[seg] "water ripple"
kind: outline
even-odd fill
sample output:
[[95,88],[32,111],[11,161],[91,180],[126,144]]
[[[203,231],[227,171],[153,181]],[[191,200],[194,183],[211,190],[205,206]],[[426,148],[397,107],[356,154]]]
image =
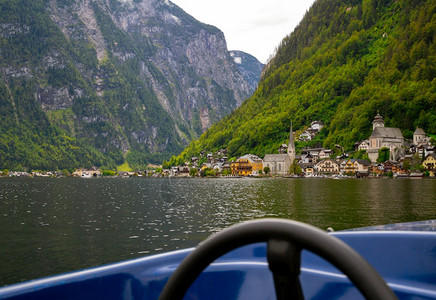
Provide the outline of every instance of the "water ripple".
[[295,219],[323,228],[332,227],[338,229],[406,221],[432,219],[436,217],[436,180],[345,180],[253,179],[110,179],[102,178],[93,180],[71,179],[0,179],[0,214],[1,218],[0,235],[0,285],[122,260],[153,253],[195,246],[208,236],[240,221],[266,217],[277,217]]

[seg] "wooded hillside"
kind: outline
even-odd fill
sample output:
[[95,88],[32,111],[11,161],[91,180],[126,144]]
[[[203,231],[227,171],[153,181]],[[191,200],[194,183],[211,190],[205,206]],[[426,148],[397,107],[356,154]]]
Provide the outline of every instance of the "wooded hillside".
[[113,169],[124,163],[137,170],[145,169],[148,163],[158,163],[183,150],[191,140],[198,137],[215,122],[227,115],[242,103],[254,90],[251,79],[244,76],[228,51],[223,33],[217,28],[199,22],[169,1],[153,0],[120,1],[90,0],[77,1],[65,0],[1,0],[0,8],[0,169],[21,170],[37,169],[48,170],[94,166]]
[[318,0],[313,5],[299,25],[290,35],[284,38],[275,55],[265,69],[257,90],[242,106],[202,135],[200,139],[191,143],[180,156],[187,158],[203,151],[215,151],[222,148],[228,148],[229,157],[252,153],[262,157],[267,153],[276,153],[280,144],[287,142],[290,122],[292,120],[294,130],[300,130],[317,119],[326,125],[316,139],[304,146],[322,145],[331,149],[338,144],[350,151],[355,142],[368,138],[372,129],[371,122],[378,111],[384,118],[387,127],[400,127],[405,138],[410,138],[418,125],[428,133],[436,133],[436,50],[435,46],[436,20],[436,2],[431,0],[423,1],[400,0],[396,1],[379,0],[349,1]]

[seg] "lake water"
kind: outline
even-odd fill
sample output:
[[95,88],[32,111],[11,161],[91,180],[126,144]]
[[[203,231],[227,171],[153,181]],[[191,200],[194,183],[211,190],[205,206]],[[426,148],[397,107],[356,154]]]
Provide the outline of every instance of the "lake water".
[[337,230],[364,226],[432,219],[436,219],[436,180],[386,179],[347,179],[343,180],[325,179],[230,179],[125,178],[65,179],[36,179],[8,178],[0,180],[0,286],[21,281],[182,248],[194,246],[211,234],[240,221],[266,217],[276,217],[292,219],[308,223],[323,229],[331,227]]

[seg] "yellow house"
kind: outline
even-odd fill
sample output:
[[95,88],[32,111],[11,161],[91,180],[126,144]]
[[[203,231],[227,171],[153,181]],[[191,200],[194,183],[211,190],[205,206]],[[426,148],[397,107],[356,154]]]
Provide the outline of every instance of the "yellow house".
[[355,160],[351,159],[350,159],[346,162],[345,167],[345,173],[355,173],[355,163],[354,165]]
[[436,154],[434,153],[430,153],[432,154],[428,154],[422,164],[427,171],[429,171],[429,176],[430,176],[434,177],[436,173]]
[[315,174],[314,165],[311,163],[301,163],[299,164],[298,164],[301,168],[305,175],[310,177],[311,176]]
[[253,175],[257,176],[260,172],[259,171],[263,169],[263,160],[258,157],[254,155],[249,154],[239,157],[236,162],[232,162],[231,165],[231,172],[233,176],[248,176]]
[[366,160],[362,159],[350,159],[346,161],[344,168],[344,172],[347,173],[353,174],[357,173],[357,172],[361,174],[364,173],[368,173],[369,171],[370,162]]

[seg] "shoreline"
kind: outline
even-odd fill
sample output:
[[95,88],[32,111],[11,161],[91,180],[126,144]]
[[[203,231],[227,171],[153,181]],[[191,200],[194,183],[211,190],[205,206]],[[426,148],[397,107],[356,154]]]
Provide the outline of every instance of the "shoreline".
[[180,176],[144,176],[140,175],[136,176],[103,176],[89,177],[67,176],[44,176],[22,175],[17,176],[0,176],[0,179],[17,178],[25,179],[26,178],[33,179],[42,178],[59,179],[63,178],[74,179],[84,179],[84,180],[108,178],[112,179],[133,178],[156,179],[332,179],[336,180],[353,179],[436,179],[436,177],[426,176],[403,176],[405,175],[397,176],[364,176],[356,177],[358,176],[338,175],[334,176],[328,175],[304,176],[287,175],[279,176],[264,176],[266,175],[258,176],[208,176],[204,177],[198,176],[194,177]]

